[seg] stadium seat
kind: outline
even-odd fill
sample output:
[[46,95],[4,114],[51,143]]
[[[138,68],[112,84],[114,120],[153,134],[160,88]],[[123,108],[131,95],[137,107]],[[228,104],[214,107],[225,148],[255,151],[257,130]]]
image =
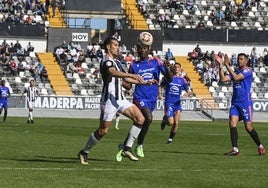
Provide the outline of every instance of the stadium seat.
[[219,87],[218,83],[215,81],[213,81],[212,84],[212,86],[216,88]]
[[22,83],[21,78],[19,77],[15,77],[15,82],[18,83]]
[[88,94],[86,89],[81,89],[80,94],[83,95],[87,95]]
[[264,98],[268,99],[268,92],[267,92],[264,94]]
[[220,103],[219,104],[219,109],[226,109],[227,108],[225,104],[222,102]]
[[88,89],[88,95],[93,95],[91,96],[95,95],[94,90],[92,89]]
[[215,92],[215,88],[212,86],[209,87],[209,92],[214,93]]
[[254,81],[254,82],[258,83],[261,83],[261,81],[259,77],[255,76]]
[[46,88],[42,88],[41,90],[41,94],[44,95],[48,95],[48,92]]
[[219,92],[219,95],[217,95],[221,98],[225,98],[225,96],[224,92]]
[[251,96],[254,100],[255,99],[258,98],[257,93],[253,92],[252,91]]
[[260,70],[258,70],[262,73],[266,73],[265,67],[260,67]]
[[223,86],[221,91],[225,93],[229,92],[228,91],[227,87],[225,86]]

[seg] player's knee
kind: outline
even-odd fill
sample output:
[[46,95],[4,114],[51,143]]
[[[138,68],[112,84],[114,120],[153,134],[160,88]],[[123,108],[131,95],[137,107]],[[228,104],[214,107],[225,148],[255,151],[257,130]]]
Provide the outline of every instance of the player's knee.
[[101,128],[103,129],[99,129],[99,136],[102,137],[107,134],[109,129],[107,128]]
[[145,120],[144,116],[138,116],[137,118],[136,116],[135,123],[135,124],[142,125],[143,124]]

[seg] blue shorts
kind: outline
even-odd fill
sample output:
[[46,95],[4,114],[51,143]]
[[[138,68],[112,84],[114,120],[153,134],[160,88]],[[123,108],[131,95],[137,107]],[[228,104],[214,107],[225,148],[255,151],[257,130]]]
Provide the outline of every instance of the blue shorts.
[[8,108],[8,101],[4,100],[1,100],[0,103],[0,109],[7,108]]
[[140,109],[149,108],[151,112],[155,109],[156,103],[158,101],[154,100],[150,100],[138,99],[133,99],[133,103]]
[[180,111],[182,111],[182,108],[180,102],[178,103],[173,104],[175,103],[166,103],[165,106],[165,114],[167,118],[172,117],[174,116],[175,112]]
[[251,102],[247,103],[249,102],[236,102],[232,103],[229,113],[230,118],[232,116],[237,116],[239,117],[239,121],[243,120],[244,122],[248,122],[253,120],[253,107]]

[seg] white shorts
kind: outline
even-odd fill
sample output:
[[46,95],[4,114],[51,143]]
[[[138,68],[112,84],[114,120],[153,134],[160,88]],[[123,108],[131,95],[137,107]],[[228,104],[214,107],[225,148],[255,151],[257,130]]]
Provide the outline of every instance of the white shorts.
[[28,108],[34,109],[35,107],[35,101],[29,101],[27,102]]
[[117,100],[113,104],[109,98],[108,100],[102,103],[101,106],[101,110],[100,119],[102,119],[104,121],[112,121],[112,120],[116,113],[117,112],[123,113],[126,109],[134,105],[134,104],[129,101],[125,99],[126,100]]

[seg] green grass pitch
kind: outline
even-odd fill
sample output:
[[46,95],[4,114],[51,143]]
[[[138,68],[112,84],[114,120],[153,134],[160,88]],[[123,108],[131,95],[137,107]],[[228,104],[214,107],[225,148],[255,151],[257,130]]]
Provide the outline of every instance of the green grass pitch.
[[[145,157],[135,163],[124,157],[122,162],[116,162],[115,158],[118,144],[123,141],[131,124],[130,120],[120,120],[120,130],[115,130],[113,126],[103,140],[91,150],[89,158],[89,165],[81,165],[77,157],[78,151],[83,147],[89,136],[98,126],[98,119],[46,118],[35,118],[35,124],[26,124],[26,118],[8,117],[7,123],[0,123],[0,184],[2,188],[15,187],[23,188],[40,187],[97,187],[136,187],[140,188],[161,187],[199,187],[209,187],[213,188],[224,187],[268,187],[268,163],[267,156],[258,156],[256,145],[245,130],[241,122],[238,128],[240,153],[240,157],[229,157],[222,155],[231,149],[228,122],[194,122],[184,121],[180,122],[180,128],[172,144],[166,144],[170,128],[160,131],[160,121],[153,121],[144,144]],[[264,145],[268,148],[268,123],[253,123]]]

